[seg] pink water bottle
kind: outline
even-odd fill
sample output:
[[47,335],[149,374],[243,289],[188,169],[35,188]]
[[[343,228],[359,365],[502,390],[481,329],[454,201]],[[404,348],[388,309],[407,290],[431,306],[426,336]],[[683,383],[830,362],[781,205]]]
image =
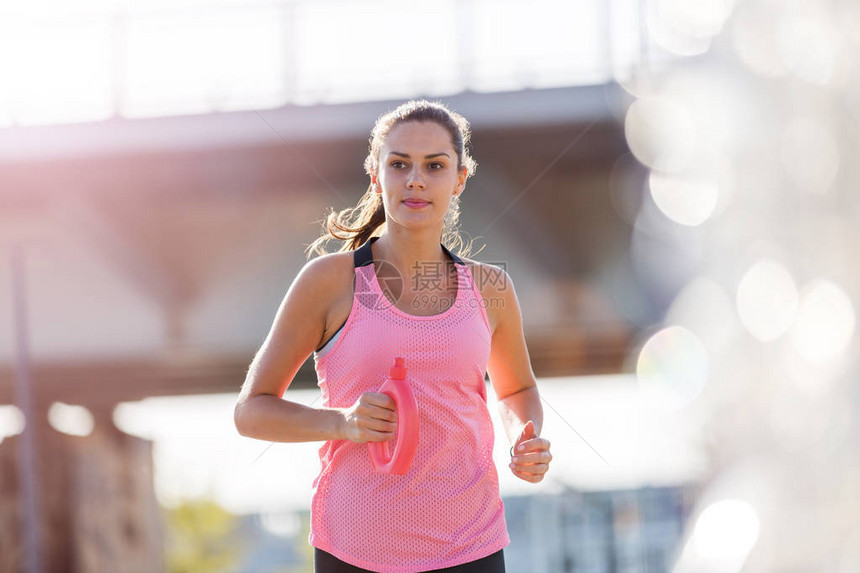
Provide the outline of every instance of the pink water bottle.
[[413,460],[417,448],[419,432],[419,423],[417,403],[413,394],[406,380],[406,370],[403,357],[396,357],[394,366],[390,370],[389,376],[384,382],[378,391],[392,397],[395,402],[397,414],[397,422],[394,439],[395,443],[393,454],[390,450],[389,441],[381,442],[368,442],[373,469],[378,472],[402,475],[407,472]]

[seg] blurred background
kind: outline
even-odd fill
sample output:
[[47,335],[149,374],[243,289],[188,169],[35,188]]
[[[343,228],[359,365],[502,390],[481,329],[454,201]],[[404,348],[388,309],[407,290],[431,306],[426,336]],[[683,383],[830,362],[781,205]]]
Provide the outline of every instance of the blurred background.
[[[368,187],[362,164],[374,119],[412,97],[438,99],[471,120],[477,170],[461,199],[461,232],[483,249],[473,258],[505,267],[515,282],[555,460],[545,481],[529,485],[507,472],[508,447],[489,391],[497,438],[496,457],[511,540],[505,556],[511,573],[853,572],[860,569],[860,446],[857,336],[860,112],[860,5],[849,0],[579,0],[394,2],[379,0],[145,0],[2,1],[0,14],[0,572],[310,572],[309,500],[321,443],[271,444],[237,436],[231,412],[245,373],[328,210],[353,206]],[[284,397],[307,404],[320,403],[312,360],[307,360]]]

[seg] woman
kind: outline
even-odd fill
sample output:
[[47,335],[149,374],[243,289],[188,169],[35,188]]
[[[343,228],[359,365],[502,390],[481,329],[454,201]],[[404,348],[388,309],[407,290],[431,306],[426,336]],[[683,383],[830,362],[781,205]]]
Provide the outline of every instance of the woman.
[[[235,423],[241,435],[279,442],[326,441],[320,450],[322,469],[314,482],[309,542],[315,547],[315,572],[353,571],[406,572],[429,571],[504,572],[503,549],[509,542],[493,459],[493,429],[486,404],[485,373],[489,373],[506,433],[513,446],[510,470],[523,481],[541,482],[551,459],[549,441],[540,437],[542,410],[523,335],[520,308],[509,275],[502,269],[457,256],[441,243],[444,230],[452,243],[462,243],[454,229],[458,214],[457,201],[476,165],[468,153],[469,127],[465,119],[440,104],[412,100],[380,118],[373,129],[365,168],[370,178],[370,187],[356,208],[328,216],[325,235],[310,245],[313,251],[331,237],[345,241],[339,252],[319,256],[305,265],[285,295],[270,332],[250,367],[235,409]],[[404,356],[409,382],[419,406],[420,438],[412,464],[405,476],[374,472],[366,443],[392,440],[397,422],[395,403],[388,395],[377,392],[396,356]],[[315,409],[282,398],[294,375],[312,352],[325,406]]]

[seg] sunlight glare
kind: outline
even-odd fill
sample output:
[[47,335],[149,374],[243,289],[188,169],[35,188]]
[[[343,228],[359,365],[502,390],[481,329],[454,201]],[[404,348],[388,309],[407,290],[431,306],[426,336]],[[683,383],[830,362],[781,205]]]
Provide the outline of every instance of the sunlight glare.
[[763,259],[753,264],[743,276],[738,285],[736,299],[738,314],[742,323],[755,338],[763,342],[770,342],[782,336],[792,326],[798,306],[798,295],[794,280],[789,272],[782,266],[774,261]]

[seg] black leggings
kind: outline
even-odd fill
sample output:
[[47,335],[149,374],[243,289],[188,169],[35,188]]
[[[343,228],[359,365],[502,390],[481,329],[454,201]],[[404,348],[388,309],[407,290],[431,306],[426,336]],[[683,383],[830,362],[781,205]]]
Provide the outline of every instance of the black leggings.
[[[457,573],[505,573],[505,564],[502,549],[495,553],[481,559],[467,563],[447,568],[432,570],[436,572]],[[318,548],[314,548],[314,573],[374,573],[368,570],[360,568],[344,562],[332,555]]]

